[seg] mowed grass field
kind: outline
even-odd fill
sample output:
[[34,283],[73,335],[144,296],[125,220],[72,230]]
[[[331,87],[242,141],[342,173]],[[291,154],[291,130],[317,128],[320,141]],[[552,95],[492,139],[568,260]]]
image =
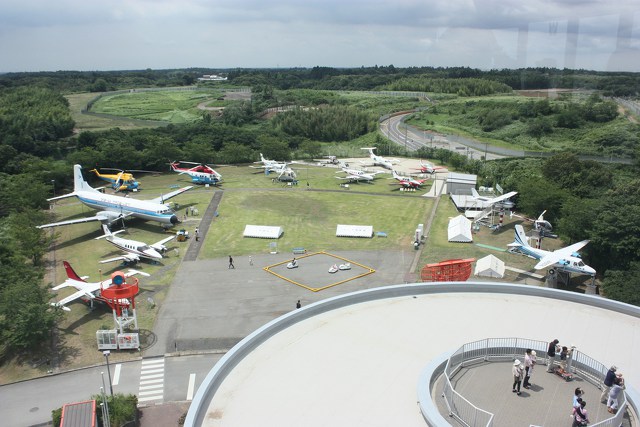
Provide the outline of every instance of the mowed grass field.
[[116,117],[112,119],[102,117],[98,117],[93,115],[82,114],[81,111],[86,106],[89,101],[98,95],[95,93],[82,93],[67,95],[65,97],[69,102],[69,106],[75,125],[76,132],[89,131],[99,131],[111,129],[116,127],[125,130],[153,127],[159,126],[155,122],[144,123],[134,120],[129,120],[125,117]]
[[202,118],[202,111],[196,107],[201,103],[209,103],[222,95],[222,92],[208,89],[196,89],[198,90],[141,92],[134,92],[104,96],[95,103],[92,108],[93,112],[146,120],[156,120],[177,123],[191,122]]

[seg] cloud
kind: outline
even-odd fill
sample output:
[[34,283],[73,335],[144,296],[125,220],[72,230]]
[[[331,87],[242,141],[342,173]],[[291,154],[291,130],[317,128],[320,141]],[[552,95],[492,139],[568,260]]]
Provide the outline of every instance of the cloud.
[[291,66],[351,66],[393,64],[397,66],[458,65],[486,68],[499,68],[553,63],[560,67],[574,63],[585,68],[639,70],[631,59],[640,47],[640,11],[636,2],[617,0],[607,2],[584,0],[465,0],[461,1],[441,0],[283,0],[104,0],[100,2],[73,0],[7,0],[0,3],[0,55],[3,59],[1,71],[72,69],[174,68],[200,66],[221,68]]

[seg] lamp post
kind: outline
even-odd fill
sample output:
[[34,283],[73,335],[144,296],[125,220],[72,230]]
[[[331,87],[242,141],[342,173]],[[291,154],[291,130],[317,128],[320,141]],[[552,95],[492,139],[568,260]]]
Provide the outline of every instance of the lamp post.
[[113,398],[113,393],[112,382],[110,372],[109,358],[110,352],[109,350],[104,350],[103,353],[106,359],[107,368],[108,372],[109,383],[110,389],[110,393]]
[[53,192],[53,197],[55,197],[55,179],[52,179],[51,181]]

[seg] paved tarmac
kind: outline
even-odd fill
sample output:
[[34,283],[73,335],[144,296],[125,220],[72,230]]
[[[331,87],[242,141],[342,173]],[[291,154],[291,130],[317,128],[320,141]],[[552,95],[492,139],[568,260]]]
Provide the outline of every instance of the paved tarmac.
[[[304,305],[341,294],[386,285],[412,282],[415,278],[407,274],[417,252],[412,247],[405,250],[389,251],[358,251],[338,252],[334,254],[377,270],[372,274],[343,283],[315,293],[262,270],[267,266],[288,260],[295,256],[290,253],[266,254],[253,254],[251,266],[248,256],[234,258],[235,269],[228,269],[228,259],[201,260],[182,263],[177,272],[175,279],[161,308],[154,329],[157,341],[143,352],[145,357],[157,356],[178,351],[227,350],[257,328],[295,308],[298,299]],[[327,269],[338,260],[329,257],[314,259],[300,259],[300,267],[293,272],[291,277],[318,288],[336,281],[355,276],[361,269],[346,272],[341,271],[332,276]]]

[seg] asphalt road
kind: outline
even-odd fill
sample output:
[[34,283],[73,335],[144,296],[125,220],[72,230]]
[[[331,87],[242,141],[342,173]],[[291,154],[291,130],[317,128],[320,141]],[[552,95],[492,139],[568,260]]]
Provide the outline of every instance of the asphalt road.
[[414,151],[422,147],[429,147],[445,149],[463,154],[471,158],[477,160],[481,159],[486,155],[487,160],[493,160],[505,157],[488,152],[484,152],[461,144],[450,140],[445,135],[422,132],[416,132],[414,128],[405,125],[402,120],[412,113],[408,113],[390,117],[390,118],[380,123],[381,132],[391,140],[397,144],[406,147],[409,151]]
[[[106,387],[106,393],[110,393],[107,366],[102,365],[12,384],[0,386],[0,414],[2,414],[2,426],[13,427],[40,425],[51,421],[51,411],[67,403],[87,400],[92,395],[99,394],[103,376]],[[187,401],[195,392],[209,371],[223,354],[210,354],[178,355],[160,358],[164,366],[161,372],[154,373],[158,380],[153,396],[163,395],[160,398],[143,402],[149,406],[166,401]],[[114,393],[133,394],[137,395],[146,390],[141,387],[150,387],[143,384],[143,360],[110,365]]]

